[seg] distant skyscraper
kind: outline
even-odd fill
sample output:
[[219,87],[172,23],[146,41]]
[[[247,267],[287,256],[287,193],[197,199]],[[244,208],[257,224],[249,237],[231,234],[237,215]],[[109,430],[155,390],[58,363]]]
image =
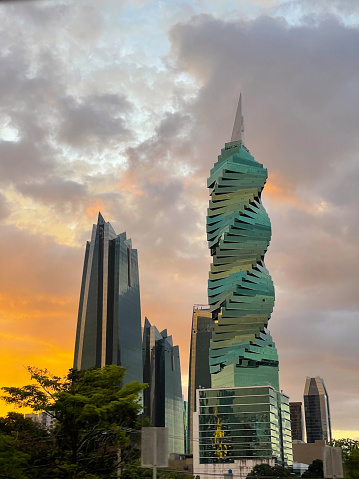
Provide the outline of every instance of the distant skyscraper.
[[328,442],[332,440],[331,429],[331,423],[329,405],[329,398],[322,378],[316,376],[315,378],[307,377],[304,390],[304,400],[305,416],[307,440],[308,443],[313,443],[317,440],[324,440]]
[[231,464],[231,470],[236,468],[235,461],[265,460],[288,465],[292,464],[292,455],[289,408],[289,398],[280,392],[278,373],[279,365],[277,351],[267,327],[274,305],[274,285],[263,260],[271,238],[271,226],[269,218],[261,202],[261,194],[267,179],[267,170],[256,161],[244,144],[244,129],[240,97],[231,140],[222,150],[210,173],[207,183],[211,195],[207,217],[207,238],[212,258],[208,284],[208,300],[214,326],[210,341],[209,356],[211,388],[197,390],[197,411],[194,415],[193,428],[198,427],[193,439],[194,465],[199,455],[199,462],[194,469],[195,474],[222,474],[221,467],[210,469],[210,465]]
[[290,410],[290,414],[292,434],[292,440],[297,440],[304,441],[303,430],[303,425],[304,427],[303,421],[302,406],[302,402],[290,402],[289,404]]
[[201,305],[194,305],[193,310],[191,335],[190,354],[189,372],[188,395],[188,407],[189,419],[188,423],[189,435],[189,451],[192,452],[193,440],[193,413],[196,409],[196,391],[199,387],[206,388],[211,387],[211,378],[209,364],[209,351],[210,343],[214,326],[214,322],[212,318],[212,314],[209,310],[209,306]]
[[74,369],[87,369],[112,364],[125,366],[127,375],[124,382],[143,381],[142,359],[141,324],[140,295],[137,250],[132,249],[131,239],[126,239],[126,233],[116,234],[110,223],[105,221],[99,212],[97,225],[93,225],[91,242],[87,242],[81,288],[74,358]]
[[184,408],[182,392],[180,363],[179,350],[178,346],[173,346],[172,336],[168,336],[166,329],[160,332],[146,318],[143,333],[143,370],[144,382],[149,384],[149,387],[143,391],[145,412],[154,427],[167,427],[169,439],[169,454],[176,453],[183,454],[185,442],[184,429]]

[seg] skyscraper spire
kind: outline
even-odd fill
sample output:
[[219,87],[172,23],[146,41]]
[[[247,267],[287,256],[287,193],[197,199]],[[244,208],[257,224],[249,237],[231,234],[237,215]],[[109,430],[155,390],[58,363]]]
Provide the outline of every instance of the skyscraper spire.
[[234,124],[231,138],[231,142],[240,141],[244,144],[244,120],[242,114],[242,96],[240,93],[239,100],[236,115]]

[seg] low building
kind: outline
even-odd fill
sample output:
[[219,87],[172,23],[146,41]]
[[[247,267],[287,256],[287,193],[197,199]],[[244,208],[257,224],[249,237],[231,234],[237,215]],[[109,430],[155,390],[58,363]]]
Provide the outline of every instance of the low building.
[[225,474],[230,468],[236,477],[245,478],[256,464],[266,463],[270,465],[292,465],[290,420],[289,415],[289,401],[287,396],[277,392],[272,386],[252,386],[254,387],[198,389],[197,394],[197,411],[193,416],[193,446],[194,474],[199,474],[202,479],[213,477],[213,474]]
[[293,441],[293,458],[294,462],[310,465],[314,460],[319,459],[323,461],[324,477],[344,478],[341,449],[340,447],[334,447],[328,446],[324,440],[317,440],[313,443],[305,443],[301,441]]

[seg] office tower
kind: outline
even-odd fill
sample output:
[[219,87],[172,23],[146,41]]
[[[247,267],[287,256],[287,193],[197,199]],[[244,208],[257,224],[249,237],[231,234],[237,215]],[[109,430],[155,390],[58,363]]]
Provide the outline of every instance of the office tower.
[[84,263],[79,306],[74,359],[74,369],[87,369],[112,364],[124,366],[126,370],[125,383],[135,380],[143,383],[140,297],[137,250],[132,248],[131,239],[127,239],[125,232],[117,235],[109,222],[106,222],[99,212],[97,225],[93,225],[91,242],[87,242]]
[[325,387],[323,379],[318,376],[314,378],[308,377],[306,379],[304,391],[304,404],[307,439],[307,443],[313,443],[317,440],[325,440],[327,443],[332,440],[331,429],[331,425],[328,394]]
[[[235,461],[265,461],[288,465],[292,463],[292,452],[289,407],[289,398],[279,391],[277,349],[267,328],[274,304],[274,285],[263,260],[271,238],[271,227],[269,218],[261,202],[261,194],[267,179],[267,170],[256,161],[244,144],[244,129],[240,97],[231,140],[222,150],[211,172],[207,182],[211,197],[207,217],[207,238],[212,258],[208,284],[208,300],[214,323],[209,352],[211,388],[197,390],[197,411],[194,415],[194,435],[193,439],[194,465],[197,459],[195,473],[209,472],[209,465],[231,464],[231,469],[236,470]],[[212,473],[222,473],[220,467],[211,469]]]
[[143,393],[145,413],[150,420],[152,427],[167,427],[169,439],[169,454],[184,454],[184,408],[182,392],[179,347],[173,345],[172,336],[168,336],[166,329],[160,332],[145,318],[142,347],[143,355],[143,372],[144,382],[150,385]]
[[212,314],[209,310],[209,306],[205,305],[194,305],[193,309],[190,350],[189,376],[188,391],[188,409],[189,419],[188,423],[189,435],[189,452],[193,451],[193,430],[192,426],[193,420],[193,413],[196,409],[196,390],[199,388],[206,388],[211,387],[211,379],[209,365],[209,352],[210,342],[214,325],[212,318]]
[[304,424],[303,423],[302,406],[302,402],[289,402],[290,411],[290,415],[292,435],[292,440],[297,440],[302,441],[304,440],[303,429]]

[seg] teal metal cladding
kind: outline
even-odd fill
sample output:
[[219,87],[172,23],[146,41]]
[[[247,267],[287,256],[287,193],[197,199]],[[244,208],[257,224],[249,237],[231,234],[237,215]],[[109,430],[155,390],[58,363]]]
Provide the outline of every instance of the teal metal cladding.
[[208,294],[210,309],[216,322],[210,345],[210,366],[212,387],[245,387],[269,384],[279,391],[278,374],[278,358],[275,346],[267,329],[268,321],[274,308],[274,285],[263,260],[271,238],[271,227],[269,218],[261,202],[261,193],[267,180],[267,170],[256,161],[241,141],[234,141],[226,144],[212,170],[207,185],[211,193],[207,218],[207,238],[213,259],[209,275]]

